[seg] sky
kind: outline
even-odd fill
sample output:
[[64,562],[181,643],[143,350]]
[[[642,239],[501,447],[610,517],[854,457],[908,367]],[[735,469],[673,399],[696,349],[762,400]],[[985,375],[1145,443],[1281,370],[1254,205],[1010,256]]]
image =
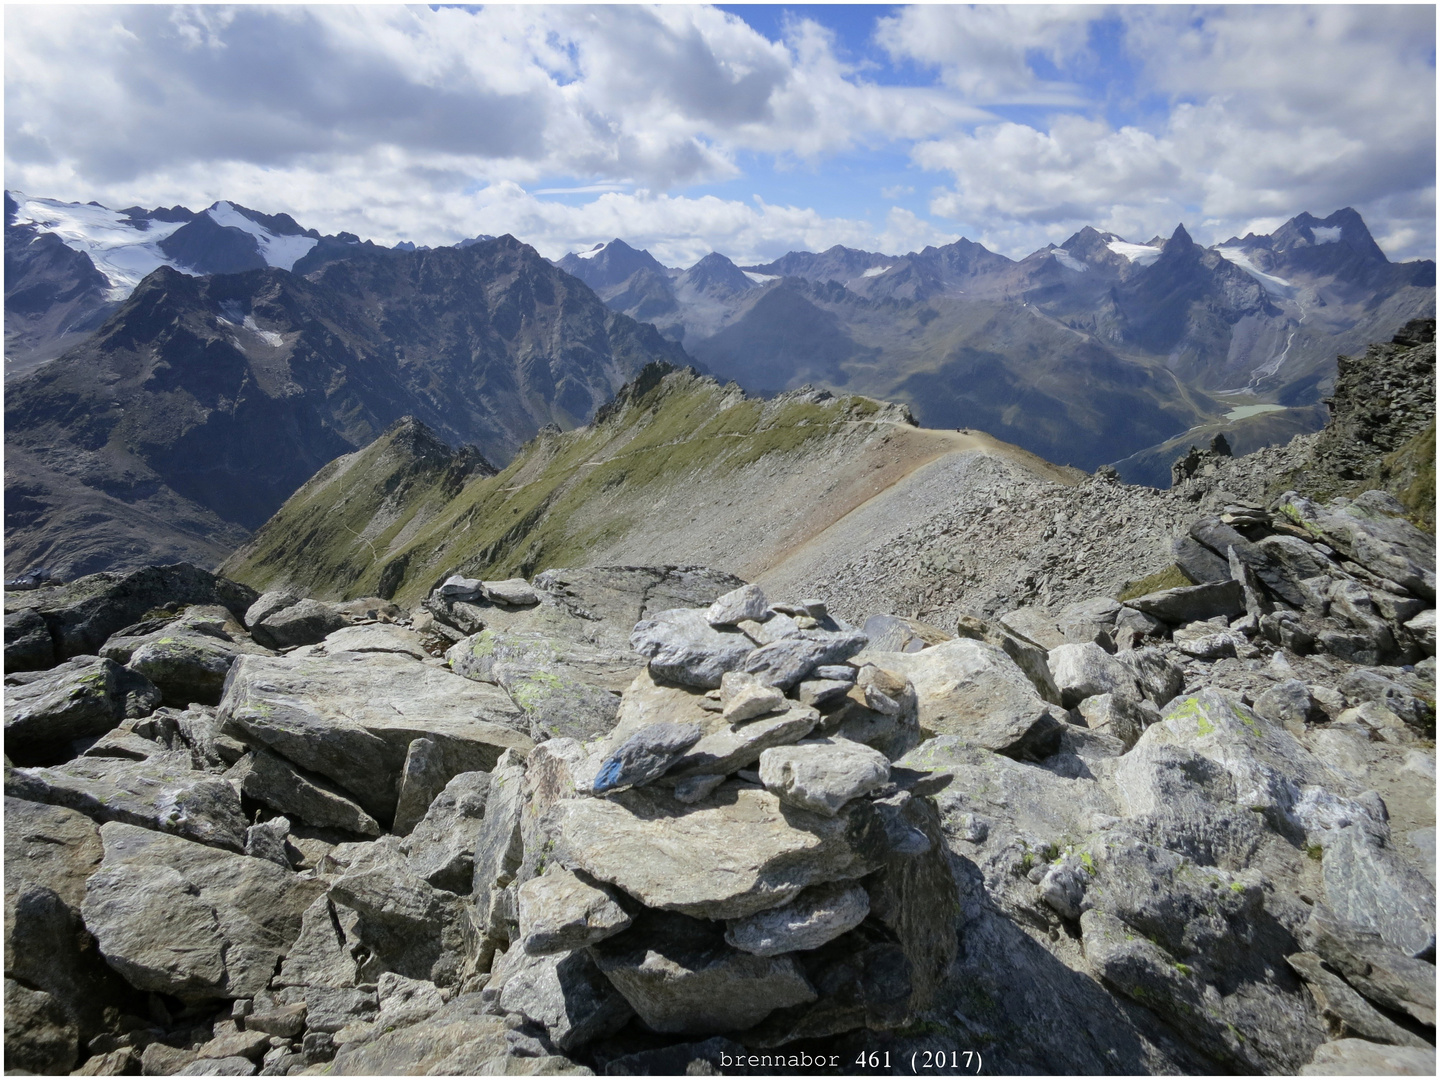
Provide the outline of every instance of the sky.
[[330,233],[346,230],[381,243],[447,244],[474,235],[511,233],[553,258],[618,236],[676,267],[718,250],[743,265],[837,244],[897,254],[966,237],[1017,259],[1089,225],[1141,242],[1184,225],[1202,244],[1271,230],[1293,215],[1357,208],[1391,260],[1435,258],[1435,6],[727,5],[581,6],[75,6],[8,4],[5,9],[5,188],[36,196],[106,204],[202,208],[222,198]]

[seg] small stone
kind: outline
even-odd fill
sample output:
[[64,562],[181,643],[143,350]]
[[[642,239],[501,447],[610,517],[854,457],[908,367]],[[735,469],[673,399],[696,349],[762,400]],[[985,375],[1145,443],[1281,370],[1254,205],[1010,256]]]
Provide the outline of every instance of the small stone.
[[760,755],[760,778],[766,788],[786,803],[833,817],[846,802],[883,786],[889,779],[889,762],[885,755],[869,747],[843,740],[824,739],[768,749]]
[[297,1037],[304,1029],[307,1013],[307,1005],[303,1002],[278,1006],[263,1011],[253,1012],[245,1018],[246,1030],[262,1032],[288,1039]]
[[705,619],[713,626],[727,625],[733,626],[747,620],[763,622],[769,615],[768,602],[758,585],[748,584],[719,597],[705,612]]
[[1323,719],[1323,715],[1306,684],[1299,679],[1292,679],[1270,688],[1256,697],[1254,704],[1255,711],[1263,718],[1282,725],[1295,734],[1303,734],[1307,723]]
[[720,689],[724,720],[736,723],[785,709],[788,703],[783,692],[775,687],[767,685],[754,676],[738,672],[728,672],[723,676]]
[[517,607],[533,605],[539,603],[539,597],[534,588],[523,578],[513,578],[497,581],[485,581],[481,583],[485,597],[492,602]]
[[802,704],[815,707],[845,696],[853,685],[853,681],[844,681],[816,678],[802,680],[795,688],[795,698]]
[[711,794],[726,778],[726,774],[701,774],[687,777],[677,781],[674,790],[676,800],[686,804],[693,804],[701,801]]
[[817,948],[861,923],[870,911],[869,896],[863,887],[846,883],[832,883],[807,889],[788,905],[727,923],[725,939],[733,947],[755,955],[771,956]]
[[850,664],[828,664],[818,666],[811,672],[811,678],[821,680],[845,682],[853,683],[857,676],[857,668]]
[[592,786],[593,793],[598,794],[624,787],[641,786],[661,776],[691,747],[700,740],[702,732],[699,723],[679,724],[659,722],[644,727],[631,736],[606,758],[598,771]]

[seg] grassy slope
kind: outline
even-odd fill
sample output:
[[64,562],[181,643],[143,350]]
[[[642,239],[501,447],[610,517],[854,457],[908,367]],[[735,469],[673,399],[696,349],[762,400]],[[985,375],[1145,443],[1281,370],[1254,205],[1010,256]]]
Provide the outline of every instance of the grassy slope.
[[[418,470],[395,461],[394,448],[383,441],[328,467],[306,484],[224,568],[227,575],[260,589],[289,583],[323,598],[390,592],[399,603],[415,603],[448,572],[487,577],[527,576],[544,567],[584,564],[587,553],[637,526],[637,508],[653,506],[673,486],[707,483],[773,455],[790,456],[815,440],[850,432],[883,409],[877,401],[851,396],[816,402],[791,398],[755,401],[686,370],[641,380],[588,428],[538,435],[499,475],[471,478],[451,496],[439,471]],[[407,497],[387,499],[386,483],[408,484]]]

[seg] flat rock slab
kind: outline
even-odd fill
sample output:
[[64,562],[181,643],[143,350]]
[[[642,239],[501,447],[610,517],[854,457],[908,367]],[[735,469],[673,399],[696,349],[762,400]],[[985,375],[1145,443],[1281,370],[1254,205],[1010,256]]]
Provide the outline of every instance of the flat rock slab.
[[246,819],[234,786],[215,775],[193,769],[189,753],[163,752],[141,761],[115,757],[82,757],[53,768],[23,768],[7,770],[5,788],[7,795],[74,809],[99,822],[123,822],[238,852],[245,850]]
[[417,660],[426,660],[430,655],[424,650],[422,635],[403,627],[378,623],[365,625],[343,627],[329,634],[314,648],[323,649],[324,655],[334,655],[342,652],[365,653],[393,653],[410,657]]
[[613,884],[650,908],[670,910],[705,919],[739,918],[786,903],[808,885],[858,877],[873,869],[886,845],[882,827],[867,802],[859,802],[831,818],[788,806],[766,790],[728,782],[700,802],[688,806],[656,787],[632,789],[607,798],[566,799],[556,805],[559,837],[557,854],[563,864],[579,867],[598,880]]
[[234,668],[219,710],[226,721],[295,763],[337,783],[382,824],[395,814],[399,780],[412,739],[433,739],[450,761],[452,775],[468,771],[489,771],[505,748],[528,752],[534,743],[516,728],[524,716],[503,691],[400,656],[373,654],[344,658],[303,659],[243,657]]
[[670,767],[670,775],[679,778],[701,775],[725,775],[754,764],[767,749],[798,742],[811,732],[820,721],[820,714],[812,707],[795,704],[784,712],[732,724],[712,713],[702,724],[706,734]]
[[321,828],[337,828],[364,836],[379,836],[381,831],[377,822],[355,802],[323,778],[307,773],[273,752],[262,749],[238,763],[228,777],[241,780],[243,794],[271,810],[291,815],[302,823]]
[[302,912],[325,891],[324,883],[299,877],[263,859],[251,858],[113,821],[100,827],[105,853],[102,865],[89,880],[81,914],[107,962],[136,987],[191,1000],[253,996],[267,986],[279,961],[299,934]]
[[538,955],[565,952],[587,946],[621,931],[631,924],[632,919],[606,891],[582,879],[572,871],[559,870],[546,873],[521,885],[518,894],[518,908],[521,943],[527,954]]
[[6,675],[5,679],[4,724],[5,752],[14,762],[37,763],[59,751],[67,750],[70,741],[103,735],[128,717],[145,716],[161,703],[161,692],[148,680],[103,657],[77,657],[49,670]]
[[1228,580],[1164,590],[1126,601],[1127,606],[1173,626],[1199,621],[1222,615],[1230,619],[1245,612],[1243,588],[1240,582]]
[[743,951],[764,957],[817,948],[855,927],[870,913],[870,900],[865,888],[845,883],[832,883],[807,889],[789,904],[728,923],[725,938],[728,944]]

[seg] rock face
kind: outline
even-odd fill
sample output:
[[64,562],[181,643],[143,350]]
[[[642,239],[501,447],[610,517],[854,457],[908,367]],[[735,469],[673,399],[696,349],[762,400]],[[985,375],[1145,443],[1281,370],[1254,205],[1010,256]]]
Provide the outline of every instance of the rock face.
[[77,657],[47,671],[6,676],[5,711],[5,741],[7,755],[18,761],[38,761],[59,756],[63,761],[74,742],[105,734],[126,718],[146,715],[160,704],[161,694],[149,680],[102,657]]

